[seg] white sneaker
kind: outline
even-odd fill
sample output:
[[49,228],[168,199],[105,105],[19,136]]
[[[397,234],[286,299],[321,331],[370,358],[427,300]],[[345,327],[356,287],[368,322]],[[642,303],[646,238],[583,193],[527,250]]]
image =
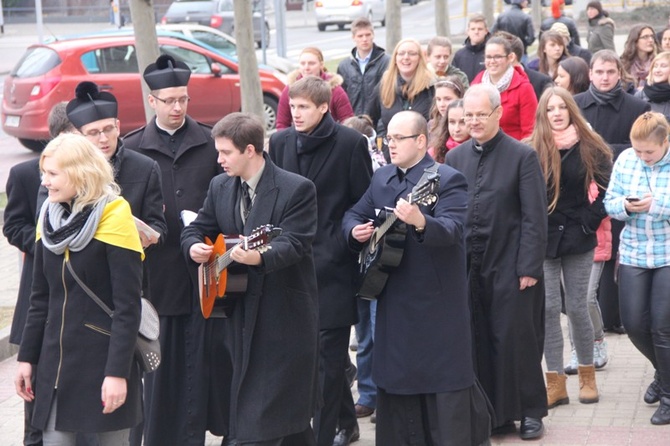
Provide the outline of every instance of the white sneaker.
[[576,352],[574,348],[573,347],[571,355],[571,359],[569,363],[565,365],[564,372],[565,374],[570,375],[576,375],[578,372],[578,365],[579,365]]
[[608,361],[607,346],[607,342],[604,338],[602,340],[594,342],[594,356],[593,354],[595,368],[598,369],[604,368]]

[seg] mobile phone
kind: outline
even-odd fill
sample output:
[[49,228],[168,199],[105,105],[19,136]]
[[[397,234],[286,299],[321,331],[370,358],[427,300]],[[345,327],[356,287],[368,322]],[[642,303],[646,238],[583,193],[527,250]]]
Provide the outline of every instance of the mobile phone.
[[636,202],[640,201],[640,198],[636,196],[630,196],[626,197],[626,200],[630,202]]

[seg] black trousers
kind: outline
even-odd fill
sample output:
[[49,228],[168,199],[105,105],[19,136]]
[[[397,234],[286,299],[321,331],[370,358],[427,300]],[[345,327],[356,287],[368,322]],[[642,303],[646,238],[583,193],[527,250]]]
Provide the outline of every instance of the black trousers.
[[653,269],[639,268],[627,265],[620,265],[619,274],[619,292],[622,321],[632,343],[652,364],[656,370],[660,379],[664,396],[670,397],[670,266]]
[[339,414],[355,413],[353,400],[345,374],[348,358],[348,349],[351,326],[332,329],[320,330],[320,354],[319,375],[323,399],[323,406],[314,417],[313,426],[318,446],[332,446],[338,424]]

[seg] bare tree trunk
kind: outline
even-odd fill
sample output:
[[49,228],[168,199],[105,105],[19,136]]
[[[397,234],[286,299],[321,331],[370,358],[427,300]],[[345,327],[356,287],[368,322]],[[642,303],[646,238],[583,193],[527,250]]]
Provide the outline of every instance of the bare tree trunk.
[[542,6],[541,1],[535,1],[531,3],[531,15],[536,32],[539,32],[540,27],[542,20]]
[[387,5],[386,14],[386,48],[388,52],[392,52],[396,45],[402,38],[401,7],[401,0],[388,0],[386,4]]
[[494,12],[494,0],[483,0],[483,13],[486,19],[486,22],[489,29],[492,27],[495,21]]
[[[140,73],[143,73],[146,67],[157,60],[159,53],[152,0],[130,0],[130,11],[133,24],[135,39],[135,47],[137,51],[137,57]],[[154,116],[154,112],[148,103],[148,96],[150,91],[146,83],[142,81],[143,100],[146,119],[148,123]]]
[[437,36],[443,36],[450,37],[450,15],[448,3],[448,0],[435,0],[435,10],[436,32]]
[[234,0],[234,7],[235,23],[234,32],[237,45],[237,55],[239,63],[240,85],[241,95],[242,111],[254,113],[264,120],[262,91],[255,49],[255,43],[253,37],[253,32],[252,11],[251,2],[247,0]]

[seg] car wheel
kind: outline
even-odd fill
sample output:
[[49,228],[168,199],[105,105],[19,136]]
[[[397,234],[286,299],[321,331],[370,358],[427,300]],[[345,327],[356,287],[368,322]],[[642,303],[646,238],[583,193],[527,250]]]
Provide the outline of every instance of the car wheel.
[[320,24],[320,22],[317,26],[319,31],[321,32],[325,31],[326,27],[326,25],[324,24]]
[[345,25],[343,24],[338,24],[338,30],[344,30]]
[[19,142],[26,148],[32,151],[37,153],[41,153],[47,144],[49,140],[39,140],[23,139],[19,138]]
[[277,113],[278,107],[278,100],[270,96],[264,95],[263,98],[263,107],[266,127],[266,131],[276,130]]
[[381,27],[385,27],[386,24],[385,15],[381,21]]

